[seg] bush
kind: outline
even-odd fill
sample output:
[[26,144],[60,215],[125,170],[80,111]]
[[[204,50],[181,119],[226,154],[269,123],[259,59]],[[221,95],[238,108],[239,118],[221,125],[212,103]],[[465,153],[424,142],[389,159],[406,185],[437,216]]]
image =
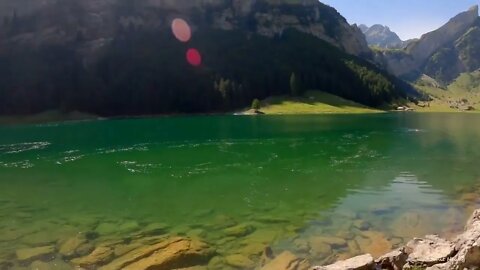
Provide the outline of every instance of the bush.
[[251,109],[257,111],[261,108],[260,100],[256,99],[255,98],[252,102]]

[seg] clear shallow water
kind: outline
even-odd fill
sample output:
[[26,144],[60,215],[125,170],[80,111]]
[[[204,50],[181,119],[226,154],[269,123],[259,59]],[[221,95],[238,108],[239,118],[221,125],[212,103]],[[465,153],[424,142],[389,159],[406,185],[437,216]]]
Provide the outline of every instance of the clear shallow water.
[[[428,233],[438,233],[448,237],[460,230],[468,216],[478,204],[476,193],[480,184],[480,114],[377,114],[375,115],[242,117],[226,116],[182,117],[87,122],[25,126],[0,127],[0,259],[13,261],[15,249],[54,243],[73,235],[98,230],[100,224],[135,224],[131,231],[100,235],[94,242],[115,238],[122,239],[153,222],[161,222],[169,225],[168,233],[200,237],[216,248],[220,257],[241,253],[256,261],[259,244],[272,246],[275,251],[289,250],[308,258],[315,264],[365,252],[380,253],[401,244],[410,238]],[[237,224],[250,226],[249,232],[233,237],[227,235],[222,229]],[[331,249],[319,248],[322,238],[333,236],[346,240],[348,244],[332,244]]]

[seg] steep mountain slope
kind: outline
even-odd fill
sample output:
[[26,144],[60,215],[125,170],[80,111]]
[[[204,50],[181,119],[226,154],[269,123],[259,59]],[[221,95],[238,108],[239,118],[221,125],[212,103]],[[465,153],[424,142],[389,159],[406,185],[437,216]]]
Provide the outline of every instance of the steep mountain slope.
[[399,36],[395,33],[391,31],[389,27],[377,24],[370,27],[363,25],[359,26],[366,38],[368,45],[388,49],[396,49],[403,48],[408,44],[401,40]]
[[394,75],[410,78],[415,78],[424,73],[443,83],[448,83],[464,72],[470,72],[480,68],[478,57],[480,45],[479,40],[479,27],[478,6],[474,6],[467,11],[456,16],[443,26],[435,31],[425,34],[418,40],[410,43],[404,51],[383,51],[378,58]]
[[[204,0],[200,1],[180,0],[58,0],[30,1],[27,9],[21,9],[22,5],[15,6],[15,0],[7,0],[13,10],[5,18],[0,30],[0,114],[31,113],[54,109],[68,111],[77,110],[107,115],[179,112],[202,112],[228,110],[248,105],[252,99],[289,93],[289,78],[292,73],[296,74],[303,89],[317,89],[332,93],[369,105],[378,105],[402,93],[403,84],[357,56],[367,55],[371,53],[358,27],[351,27],[341,15],[333,9],[314,0],[264,0],[252,1],[230,0]],[[172,34],[170,27],[174,18],[183,18],[190,26],[194,35],[181,43]],[[186,50],[196,48],[202,56],[196,56],[194,67],[185,60]]]

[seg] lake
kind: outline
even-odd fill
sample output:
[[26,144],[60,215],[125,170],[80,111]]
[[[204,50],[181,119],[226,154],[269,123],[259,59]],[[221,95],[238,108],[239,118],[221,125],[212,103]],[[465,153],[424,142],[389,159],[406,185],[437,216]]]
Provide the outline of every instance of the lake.
[[20,269],[30,262],[18,263],[14,251],[24,248],[53,245],[80,234],[86,235],[91,246],[99,245],[106,241],[129,242],[147,227],[154,228],[158,234],[181,235],[202,239],[217,250],[217,268],[222,269],[236,269],[223,259],[231,254],[241,254],[256,263],[264,247],[270,246],[276,254],[286,249],[315,263],[324,263],[366,252],[379,255],[406,242],[413,237],[434,233],[449,237],[461,230],[467,218],[479,204],[480,180],[480,114],[437,114],[394,113],[365,115],[273,116],[244,117],[240,116],[205,116],[93,121],[71,123],[0,127],[0,263],[8,264],[9,269]]

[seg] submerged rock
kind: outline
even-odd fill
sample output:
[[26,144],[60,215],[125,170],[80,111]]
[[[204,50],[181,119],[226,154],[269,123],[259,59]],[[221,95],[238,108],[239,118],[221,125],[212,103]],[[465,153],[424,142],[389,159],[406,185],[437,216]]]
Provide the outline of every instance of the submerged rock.
[[363,255],[352,258],[344,261],[340,261],[336,263],[326,266],[319,266],[312,268],[315,270],[369,270],[373,269],[374,265],[374,261],[373,257],[369,254],[365,254],[367,255]]
[[213,250],[209,248],[206,244],[200,241],[178,237],[166,240],[150,246],[145,246],[135,249],[120,257],[114,260],[110,263],[100,268],[102,270],[132,270],[171,269],[182,268],[206,264],[208,261],[214,254]]
[[235,255],[230,255],[225,257],[225,260],[226,264],[237,268],[244,269],[250,269],[254,267],[255,265],[255,263],[246,256],[241,254],[233,254]]
[[22,263],[29,262],[37,260],[52,260],[54,257],[55,251],[55,247],[53,246],[45,246],[41,247],[31,248],[20,249],[16,251],[16,259]]
[[53,235],[50,231],[40,231],[32,234],[26,235],[21,239],[21,242],[30,246],[50,245],[58,241],[58,236]]
[[55,261],[47,262],[37,261],[33,262],[30,266],[30,269],[35,270],[71,270],[75,269],[72,266],[61,260],[53,260]]
[[362,231],[366,231],[366,230],[370,229],[371,225],[367,221],[361,220],[356,220],[353,222],[353,226],[358,229]]
[[429,233],[430,216],[426,213],[412,212],[408,212],[399,216],[395,219],[391,225],[391,231],[394,236],[404,238],[411,239],[411,238],[425,235]]
[[339,248],[347,246],[347,241],[344,239],[339,237],[321,236],[314,236],[309,239],[309,241],[312,247],[312,249],[314,245],[322,243],[326,244],[334,248]]
[[276,257],[271,261],[260,269],[263,270],[306,270],[310,268],[310,265],[308,261],[304,259],[300,258],[299,258],[293,254],[287,251],[285,251]]
[[61,244],[59,250],[59,254],[62,256],[67,258],[72,257],[76,255],[76,250],[83,244],[87,242],[87,241],[84,237],[80,236],[76,236],[68,239]]
[[142,234],[151,236],[152,235],[160,235],[166,233],[169,227],[167,224],[163,223],[150,223],[142,229]]
[[79,258],[72,260],[72,263],[81,267],[89,268],[93,267],[97,267],[105,264],[109,262],[113,259],[114,255],[114,250],[110,247],[100,246],[96,248],[88,255],[80,258]]
[[95,230],[95,232],[102,236],[106,235],[117,234],[124,234],[133,232],[139,229],[140,227],[137,221],[127,221],[126,222],[120,223],[114,223],[110,222],[102,223],[97,226]]
[[224,232],[227,236],[231,236],[240,237],[245,236],[255,231],[255,227],[251,226],[253,225],[245,224],[241,224],[225,229]]
[[370,254],[375,258],[380,256],[384,254],[392,249],[392,244],[388,241],[386,236],[382,233],[381,232],[369,231],[364,231],[366,232],[362,232],[362,236],[366,237],[369,240],[362,243],[358,243],[360,248],[364,253]]

